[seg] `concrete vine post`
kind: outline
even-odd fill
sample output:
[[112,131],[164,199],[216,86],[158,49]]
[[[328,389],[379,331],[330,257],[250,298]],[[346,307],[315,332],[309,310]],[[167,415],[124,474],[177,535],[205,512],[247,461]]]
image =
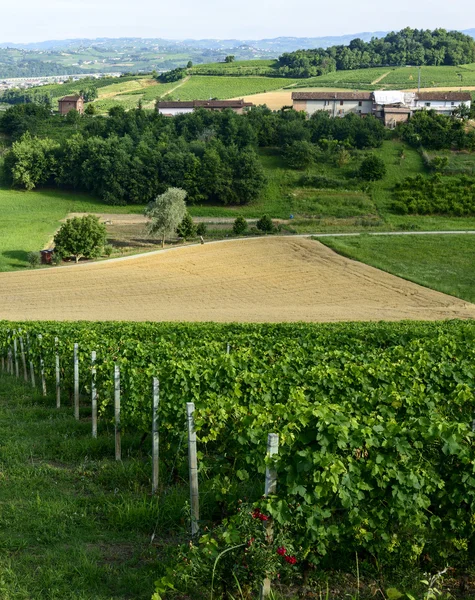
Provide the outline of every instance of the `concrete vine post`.
[[30,372],[31,384],[33,388],[36,386],[34,368],[34,364],[32,359],[30,342],[29,335],[28,333],[27,335],[27,348],[29,363],[30,368]]
[[121,458],[121,438],[120,415],[120,370],[119,365],[116,364],[114,368],[114,401],[115,423],[115,460],[120,462]]
[[197,455],[197,442],[194,421],[195,404],[191,402],[186,404],[187,414],[188,438],[189,468],[190,490],[191,525],[192,539],[199,533],[199,495],[198,478]]
[[40,372],[41,378],[42,392],[43,396],[47,396],[47,391],[46,384],[44,366],[44,362],[41,344],[42,340],[42,336],[43,335],[39,334],[38,339],[40,343]]
[[17,349],[17,345],[16,330],[14,330],[14,336],[15,336],[13,340],[14,358],[15,366],[15,374],[18,379],[19,377],[19,365]]
[[23,369],[23,374],[25,382],[28,382],[28,375],[26,362],[25,351],[23,336],[20,335],[19,339],[21,356]]
[[60,359],[58,349],[58,337],[55,337],[55,363],[56,385],[56,407],[59,409],[61,405],[61,393],[60,370]]
[[[272,465],[268,465],[266,469],[265,480],[265,489],[264,493],[265,497],[271,494],[275,494],[277,489],[277,473],[275,469]],[[279,434],[272,433],[268,434],[267,447],[267,457],[270,458],[278,454],[279,444]],[[263,582],[260,589],[260,598],[261,600],[269,597],[271,590],[271,581],[267,576]],[[264,526],[268,543],[273,542],[273,529],[272,520],[266,521]]]
[[79,396],[79,366],[78,347],[78,343],[74,343],[73,357],[74,377],[74,415],[77,421],[80,417]]
[[159,382],[158,378],[153,378],[153,401],[152,424],[152,494],[156,494],[158,489],[159,479],[159,437],[158,420],[159,398]]
[[92,351],[91,354],[91,403],[92,425],[92,437],[97,439],[97,400],[96,377],[96,351]]

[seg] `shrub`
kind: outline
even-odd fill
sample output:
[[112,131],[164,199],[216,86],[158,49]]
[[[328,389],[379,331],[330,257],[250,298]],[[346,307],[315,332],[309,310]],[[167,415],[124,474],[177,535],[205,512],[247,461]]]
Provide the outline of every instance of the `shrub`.
[[233,226],[233,233],[237,235],[238,235],[242,234],[246,232],[248,228],[248,226],[247,222],[244,217],[240,216],[238,216],[235,220]]
[[361,165],[359,170],[359,174],[361,178],[367,181],[374,181],[383,179],[387,172],[385,163],[382,159],[377,156],[373,154],[369,154],[363,161]]
[[268,215],[264,215],[257,221],[256,225],[257,229],[265,233],[270,233],[274,231],[274,225],[271,219]]
[[98,257],[103,248],[106,241],[106,228],[104,224],[99,221],[99,218],[93,215],[87,215],[81,218],[77,217],[67,220],[61,227],[54,238],[55,250],[62,256],[74,256],[77,263],[80,257],[91,258]]
[[106,257],[110,257],[113,252],[113,247],[111,244],[107,244],[104,246],[103,253]]
[[303,140],[297,140],[285,146],[282,153],[284,160],[289,167],[296,169],[304,169],[309,167],[315,162],[317,154],[315,146],[311,142]]
[[192,218],[188,212],[186,212],[181,222],[178,226],[176,231],[179,236],[185,240],[191,238],[195,237],[197,233],[197,228],[193,222]]
[[206,223],[202,222],[198,224],[196,230],[196,234],[199,236],[205,236],[207,233],[207,227]]
[[40,256],[39,252],[35,252],[33,251],[28,253],[27,258],[29,265],[34,268],[40,265]]

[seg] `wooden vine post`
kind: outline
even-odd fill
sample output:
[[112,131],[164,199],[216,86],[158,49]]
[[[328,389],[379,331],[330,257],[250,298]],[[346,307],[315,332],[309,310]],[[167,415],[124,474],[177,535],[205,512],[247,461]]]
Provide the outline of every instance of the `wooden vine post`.
[[60,370],[60,360],[58,348],[58,337],[55,337],[55,363],[56,385],[56,407],[59,409],[61,405],[61,393]]
[[34,368],[34,364],[32,359],[30,342],[29,335],[28,333],[27,336],[27,348],[29,361],[30,371],[31,384],[33,388],[36,386]]
[[97,400],[96,377],[96,351],[92,351],[91,354],[91,404],[92,426],[92,437],[97,439]]
[[152,424],[152,494],[156,494],[158,490],[159,478],[159,439],[158,420],[159,398],[159,382],[158,378],[153,378],[153,401]]
[[198,479],[197,456],[197,444],[195,427],[194,422],[194,415],[195,407],[194,403],[191,402],[186,404],[187,414],[188,438],[189,466],[190,492],[191,524],[192,539],[199,533],[199,496]]
[[73,384],[74,388],[74,415],[77,421],[80,417],[79,398],[79,366],[78,347],[78,343],[74,343],[73,358],[74,376],[74,380]]
[[[265,482],[265,497],[275,494],[277,489],[277,473],[275,469],[272,465],[268,465],[266,469]],[[272,433],[268,434],[267,447],[267,457],[270,458],[278,454],[279,444],[279,434]],[[260,589],[260,598],[261,600],[269,597],[271,590],[271,581],[267,576],[263,582]],[[272,520],[266,521],[264,526],[268,543],[272,543],[273,539],[273,529]]]
[[116,364],[114,368],[114,401],[115,423],[115,461],[121,461],[121,441],[120,418],[120,367]]

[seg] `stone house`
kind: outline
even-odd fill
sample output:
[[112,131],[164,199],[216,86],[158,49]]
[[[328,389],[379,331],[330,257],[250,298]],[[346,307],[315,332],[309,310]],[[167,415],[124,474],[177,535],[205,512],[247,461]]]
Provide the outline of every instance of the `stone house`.
[[215,100],[203,101],[199,100],[189,101],[157,101],[155,106],[158,113],[163,114],[166,116],[174,116],[180,114],[190,113],[199,108],[201,108],[212,111],[221,111],[227,109],[232,109],[235,113],[240,114],[254,106],[254,103],[246,102],[242,99],[236,100]]
[[78,95],[69,95],[71,96],[66,96],[58,100],[59,114],[65,115],[72,110],[77,110],[80,114],[84,114],[84,100],[82,96]]

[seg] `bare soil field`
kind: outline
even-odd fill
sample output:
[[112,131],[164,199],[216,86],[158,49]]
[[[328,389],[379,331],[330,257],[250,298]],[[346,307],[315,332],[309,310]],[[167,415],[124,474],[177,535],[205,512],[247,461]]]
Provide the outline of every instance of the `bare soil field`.
[[376,320],[475,318],[475,305],[425,288],[340,256],[316,241],[305,239],[273,238],[230,241],[178,248],[137,257],[48,269],[0,274],[0,319],[21,320],[78,320],[290,322],[299,321],[316,322]]

